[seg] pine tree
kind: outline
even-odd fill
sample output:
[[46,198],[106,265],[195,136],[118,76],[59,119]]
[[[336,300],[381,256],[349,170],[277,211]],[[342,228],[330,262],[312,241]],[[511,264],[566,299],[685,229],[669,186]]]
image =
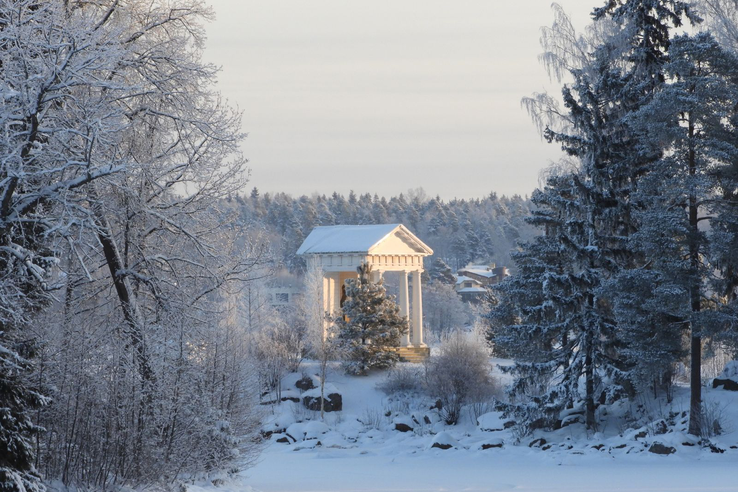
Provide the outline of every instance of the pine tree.
[[444,260],[440,258],[436,258],[433,263],[429,270],[430,279],[436,281],[446,284],[453,285],[456,280],[450,267]]
[[[641,226],[630,242],[649,262],[647,268],[627,272],[630,278],[648,277],[651,289],[641,301],[650,299],[650,313],[637,313],[629,318],[632,325],[642,325],[646,316],[658,313],[661,322],[645,333],[647,341],[653,342],[653,336],[663,339],[660,348],[667,351],[675,342],[664,338],[663,333],[668,332],[678,341],[686,331],[690,338],[691,376],[690,433],[699,434],[701,406],[701,349],[703,336],[709,336],[726,321],[715,323],[714,312],[721,309],[723,302],[713,295],[713,284],[722,281],[720,270],[709,263],[713,239],[732,241],[727,228],[717,235],[711,232],[713,218],[725,217],[716,198],[724,185],[715,178],[731,169],[738,156],[738,141],[734,107],[738,102],[738,58],[724,51],[708,33],[691,36],[678,36],[671,42],[669,59],[663,69],[670,80],[633,119],[632,127],[647,139],[664,148],[664,156],[650,166],[634,196],[641,205],[638,215]],[[637,337],[633,342],[634,348],[643,345]],[[642,359],[642,350],[636,350],[635,359]],[[709,228],[700,228],[700,222],[710,224]]]
[[348,280],[346,287],[346,300],[343,306],[343,316],[336,320],[339,342],[343,347],[345,355],[345,368],[348,373],[358,375],[365,375],[369,369],[391,367],[398,362],[399,356],[395,349],[399,344],[401,336],[407,332],[408,318],[400,316],[398,305],[387,295],[382,279],[375,283],[371,278],[371,267],[365,264],[357,268],[359,278]]

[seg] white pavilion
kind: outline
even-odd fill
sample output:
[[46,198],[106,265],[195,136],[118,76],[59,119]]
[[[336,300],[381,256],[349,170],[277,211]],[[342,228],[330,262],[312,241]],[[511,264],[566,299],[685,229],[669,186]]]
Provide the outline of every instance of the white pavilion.
[[[358,277],[357,268],[363,263],[371,266],[375,282],[384,277],[386,273],[399,276],[399,290],[398,301],[401,315],[409,317],[409,331],[403,338],[399,352],[403,359],[415,361],[421,360],[429,355],[429,349],[424,342],[421,275],[423,271],[423,258],[433,254],[432,250],[401,224],[384,224],[380,225],[344,225],[315,227],[298,249],[297,254],[306,256],[308,267],[323,271],[323,282],[322,299],[324,311],[330,316],[340,312],[345,283],[349,279]],[[409,285],[413,287],[409,296]]]

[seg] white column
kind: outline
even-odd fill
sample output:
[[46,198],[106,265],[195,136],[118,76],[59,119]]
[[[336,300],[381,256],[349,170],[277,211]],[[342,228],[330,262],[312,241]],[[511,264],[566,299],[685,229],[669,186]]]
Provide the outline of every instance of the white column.
[[336,317],[341,311],[341,307],[340,303],[342,291],[342,287],[341,276],[340,272],[333,272],[331,277],[332,285],[331,291],[332,293],[332,314]]
[[412,271],[413,299],[413,307],[412,324],[413,334],[412,336],[413,346],[418,347],[425,347],[423,339],[423,323],[422,302],[421,279],[421,271]]
[[[408,281],[407,272],[400,271],[399,299],[400,315],[406,317],[409,315]],[[401,346],[410,346],[410,339],[409,328],[408,332],[402,336]]]
[[330,279],[324,272],[322,280],[322,293],[321,300],[323,320],[323,340],[327,336],[329,321],[326,315],[330,314]]

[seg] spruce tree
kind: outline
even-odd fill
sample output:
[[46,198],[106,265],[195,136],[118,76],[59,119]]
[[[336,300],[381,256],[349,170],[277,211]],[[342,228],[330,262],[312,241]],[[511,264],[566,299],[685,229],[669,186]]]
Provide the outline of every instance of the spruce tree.
[[32,368],[31,358],[35,349],[33,342],[19,340],[16,332],[15,336],[8,333],[6,324],[0,332],[0,492],[39,492],[45,489],[34,466],[35,455],[32,436],[42,430],[32,422],[31,413],[46,403],[47,399],[28,381]]
[[[499,303],[492,309],[493,342],[507,355],[515,359],[516,364],[507,370],[515,377],[510,390],[512,404],[507,406],[527,429],[542,426],[554,427],[562,409],[580,405],[584,407],[586,427],[591,430],[596,429],[595,409],[601,398],[613,400],[619,393],[619,369],[612,363],[613,326],[604,302],[599,296],[599,273],[595,267],[598,252],[592,245],[587,223],[590,212],[579,198],[584,184],[581,176],[574,174],[549,177],[545,190],[535,190],[531,200],[539,207],[528,221],[544,230],[545,234],[526,244],[514,256],[518,272],[498,286]],[[609,377],[609,386],[603,389],[601,383],[604,377]]]
[[395,349],[399,346],[400,337],[408,331],[408,319],[399,315],[399,306],[387,295],[382,279],[375,283],[371,277],[371,266],[363,264],[357,268],[359,278],[348,280],[346,286],[346,300],[342,308],[343,316],[336,320],[339,341],[345,354],[345,370],[350,374],[365,375],[369,369],[380,369],[394,366],[399,360],[399,356]]

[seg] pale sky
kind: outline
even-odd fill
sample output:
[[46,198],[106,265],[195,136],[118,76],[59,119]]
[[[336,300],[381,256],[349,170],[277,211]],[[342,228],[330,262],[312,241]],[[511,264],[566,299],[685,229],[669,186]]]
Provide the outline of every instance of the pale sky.
[[[477,198],[491,193],[529,195],[538,184],[540,171],[562,155],[557,145],[544,143],[520,104],[521,97],[546,90],[559,94],[559,85],[551,82],[538,60],[540,28],[551,24],[553,17],[549,0],[210,0],[218,19],[209,26],[205,60],[222,67],[217,90],[243,113],[243,130],[249,134],[242,147],[252,172],[248,189],[256,185],[262,193],[281,191],[294,195],[351,191],[391,196],[418,187],[443,198]],[[581,30],[587,22],[590,11],[605,0],[563,0],[559,1]]]

